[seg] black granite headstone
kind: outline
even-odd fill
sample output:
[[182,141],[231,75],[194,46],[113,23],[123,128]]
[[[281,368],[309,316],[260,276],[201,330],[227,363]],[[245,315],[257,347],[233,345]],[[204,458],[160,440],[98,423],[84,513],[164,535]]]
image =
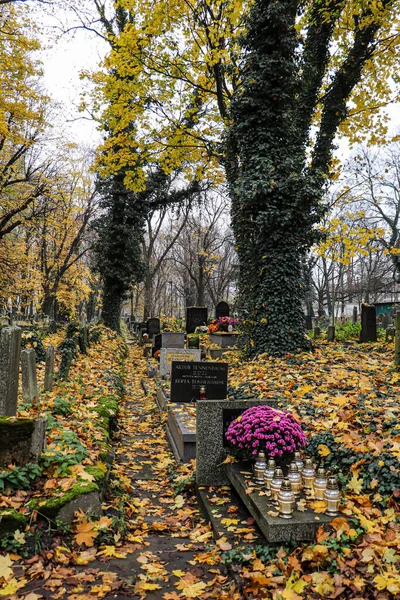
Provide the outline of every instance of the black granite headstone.
[[161,349],[162,345],[162,335],[160,334],[158,334],[153,336],[152,345],[152,356],[159,350]]
[[160,319],[158,318],[149,318],[147,322],[147,332],[150,338],[154,335],[158,335],[160,332]]
[[202,326],[207,325],[208,313],[207,307],[187,307],[186,312],[186,333],[194,333],[197,326]]
[[171,375],[171,402],[191,402],[199,399],[200,388],[204,385],[206,392],[206,397],[208,400],[219,399],[225,399],[227,395],[228,371],[228,364],[217,362],[177,362],[173,361]]
[[376,307],[363,304],[361,308],[361,327],[360,342],[377,342],[376,316]]
[[227,302],[221,301],[216,305],[215,314],[215,318],[218,319],[224,317],[229,317],[230,315],[230,308]]

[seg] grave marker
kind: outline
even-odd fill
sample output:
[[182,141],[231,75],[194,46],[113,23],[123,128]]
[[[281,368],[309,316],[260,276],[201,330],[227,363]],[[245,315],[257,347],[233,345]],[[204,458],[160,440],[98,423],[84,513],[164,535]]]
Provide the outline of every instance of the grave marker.
[[45,374],[44,379],[44,391],[52,391],[53,386],[54,368],[54,347],[50,345],[47,349],[46,352]]
[[197,349],[188,349],[174,348],[170,349],[162,348],[160,352],[160,376],[170,375],[171,371],[172,361],[201,361],[201,350]]
[[147,332],[149,336],[150,339],[152,339],[153,335],[158,335],[160,332],[160,319],[158,318],[149,318],[147,322]]
[[206,399],[224,399],[227,395],[228,373],[228,364],[217,362],[173,362],[171,373],[171,402],[192,402],[198,400],[201,387],[205,387]]
[[184,349],[185,334],[180,332],[164,332],[160,335],[162,335],[162,343],[161,348],[179,348]]
[[0,416],[15,416],[17,408],[20,351],[21,345],[21,329],[17,327],[6,327],[0,330]]
[[197,326],[202,326],[207,325],[208,313],[207,307],[187,307],[186,312],[186,333],[194,333]]
[[376,307],[363,304],[361,308],[361,327],[360,342],[377,342],[376,317]]
[[196,402],[196,481],[199,486],[224,485],[229,484],[224,461],[230,451],[226,444],[224,434],[231,420],[252,406],[268,405],[275,408],[278,404],[276,400],[264,399],[236,400],[207,400]]
[[36,357],[34,348],[21,351],[21,360],[22,382],[22,390],[24,401],[31,403],[37,399],[38,393],[36,370]]
[[313,330],[312,329],[312,319],[311,315],[306,315],[305,318],[305,327],[307,331]]
[[221,301],[216,305],[215,314],[215,318],[218,319],[224,317],[229,317],[230,315],[230,308],[227,302]]
[[358,320],[357,313],[357,306],[355,306],[353,307],[353,311],[352,320],[353,324],[357,323],[357,318]]

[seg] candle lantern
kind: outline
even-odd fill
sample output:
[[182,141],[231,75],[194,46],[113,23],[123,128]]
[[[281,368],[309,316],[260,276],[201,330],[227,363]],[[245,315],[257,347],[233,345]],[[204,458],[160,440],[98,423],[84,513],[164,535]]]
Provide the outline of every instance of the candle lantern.
[[295,504],[295,496],[293,492],[291,483],[289,479],[284,479],[281,486],[278,497],[279,512],[279,516],[282,518],[289,519],[293,517],[294,508]]
[[298,451],[297,450],[294,454],[294,460],[297,465],[299,473],[301,474],[304,467],[304,462],[302,458],[301,453]]
[[277,469],[276,467],[270,487],[272,494],[274,500],[278,500],[278,496],[283,480],[283,473],[282,469],[278,467]]
[[304,488],[306,491],[310,491],[312,488],[314,483],[315,477],[315,469],[313,465],[312,460],[308,458],[305,461],[304,467],[302,472],[302,476]]
[[271,482],[275,471],[276,465],[275,459],[271,458],[268,461],[267,466],[264,473],[264,482],[265,486],[269,491],[271,487]]
[[256,483],[261,484],[265,483],[264,482],[264,473],[267,465],[266,462],[266,457],[264,451],[260,451],[257,457],[257,459],[254,466],[254,472]]
[[327,486],[324,495],[324,499],[327,503],[327,507],[326,514],[330,516],[335,516],[339,514],[340,494],[337,481],[335,477],[329,477],[327,482]]
[[199,395],[199,400],[205,400],[206,398],[206,388],[205,386],[201,386],[200,388]]
[[291,484],[291,488],[293,492],[295,495],[299,495],[300,493],[301,488],[302,484],[302,478],[299,472],[296,462],[292,462],[290,465],[289,471],[288,478]]
[[318,500],[324,500],[324,493],[327,487],[327,481],[326,472],[323,466],[320,466],[317,471],[316,477],[314,483],[314,488],[315,498]]

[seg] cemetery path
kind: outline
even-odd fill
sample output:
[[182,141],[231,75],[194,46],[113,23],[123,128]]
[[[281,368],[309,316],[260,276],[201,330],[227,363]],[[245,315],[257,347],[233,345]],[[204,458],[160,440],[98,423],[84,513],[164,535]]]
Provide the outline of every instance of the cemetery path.
[[[127,362],[126,395],[121,404],[115,441],[115,461],[111,473],[110,490],[103,507],[107,516],[120,520],[120,531],[110,539],[105,535],[103,544],[97,550],[83,545],[77,562],[82,561],[82,565],[63,564],[61,551],[48,581],[32,581],[23,591],[25,600],[56,599],[83,600],[101,598],[121,600],[132,597],[150,600],[175,600],[191,598],[241,599],[221,562],[221,548],[214,542],[211,529],[199,512],[193,485],[193,466],[177,465],[167,442],[165,430],[165,416],[158,412],[153,394],[146,396],[139,382],[146,372],[146,363],[141,355],[142,349],[131,345]],[[37,595],[29,596],[29,592]]]

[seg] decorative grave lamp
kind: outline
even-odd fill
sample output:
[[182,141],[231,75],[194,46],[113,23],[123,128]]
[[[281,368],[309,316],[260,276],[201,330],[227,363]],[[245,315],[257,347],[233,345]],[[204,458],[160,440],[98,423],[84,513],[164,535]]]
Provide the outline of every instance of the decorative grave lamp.
[[314,488],[315,498],[318,500],[324,500],[324,493],[327,487],[327,482],[326,471],[322,465],[318,468],[314,484]]
[[303,470],[304,466],[304,462],[302,458],[301,454],[299,451],[295,451],[294,456],[294,461],[297,465],[299,473],[301,474]]
[[271,482],[273,478],[276,466],[276,461],[272,458],[271,457],[268,461],[267,466],[264,473],[264,482],[265,486],[269,491],[271,488]]
[[266,457],[264,451],[260,451],[257,457],[257,460],[254,465],[254,472],[256,483],[262,485],[264,482],[264,474],[267,466],[266,461]]
[[272,481],[271,482],[270,487],[272,494],[272,496],[274,500],[278,500],[278,497],[279,493],[283,480],[283,472],[281,468],[277,467],[275,470]]
[[315,478],[315,469],[313,465],[312,460],[308,457],[305,461],[304,467],[302,473],[303,484],[304,486],[305,491],[310,491],[313,487],[314,482]]
[[199,400],[206,400],[206,388],[205,386],[201,386],[199,392]]
[[291,483],[289,479],[284,479],[278,494],[279,516],[282,518],[289,519],[293,517],[294,508],[295,502],[295,497],[293,492]]
[[340,494],[337,481],[335,477],[329,477],[327,482],[327,486],[324,495],[324,499],[327,503],[327,507],[326,514],[330,516],[336,516],[339,514]]
[[291,484],[291,488],[293,492],[295,495],[299,495],[300,493],[301,488],[302,484],[302,478],[299,472],[296,462],[293,462],[290,464],[288,478]]

